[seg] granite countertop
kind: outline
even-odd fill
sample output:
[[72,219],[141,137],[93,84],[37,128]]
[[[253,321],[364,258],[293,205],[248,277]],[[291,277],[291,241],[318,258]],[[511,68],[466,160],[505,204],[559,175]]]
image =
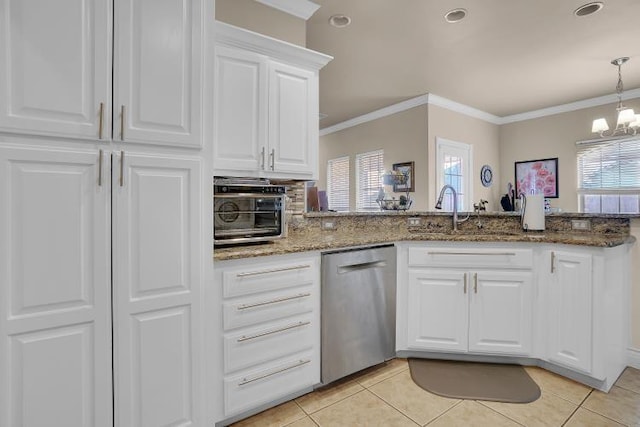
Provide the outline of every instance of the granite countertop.
[[578,245],[585,246],[606,248],[634,242],[635,237],[625,234],[562,233],[557,232],[477,233],[449,232],[451,233],[410,233],[394,239],[384,235],[379,236],[375,233],[370,233],[354,235],[349,233],[328,233],[320,238],[316,237],[309,238],[293,236],[278,241],[262,244],[215,248],[213,255],[214,260],[219,261],[273,255],[278,255],[317,250],[329,250],[374,244],[391,243],[398,241],[434,241],[457,242],[503,242],[507,243],[520,242],[528,242]]

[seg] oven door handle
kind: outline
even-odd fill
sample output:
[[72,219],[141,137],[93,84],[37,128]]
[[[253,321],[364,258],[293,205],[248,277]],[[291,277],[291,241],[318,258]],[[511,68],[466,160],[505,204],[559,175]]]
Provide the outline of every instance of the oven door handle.
[[273,199],[284,198],[284,194],[270,194],[248,193],[235,193],[231,194],[225,193],[219,193],[221,194],[216,193],[213,197],[220,198],[249,198],[258,199],[271,198]]

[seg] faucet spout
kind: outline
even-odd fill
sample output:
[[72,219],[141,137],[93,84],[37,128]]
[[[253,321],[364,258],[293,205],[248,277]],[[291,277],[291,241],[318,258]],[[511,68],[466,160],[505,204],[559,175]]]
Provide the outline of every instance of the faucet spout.
[[435,206],[436,209],[442,209],[442,204],[443,198],[447,189],[451,191],[453,199],[453,218],[452,216],[453,224],[453,230],[457,232],[458,217],[457,194],[455,188],[447,184],[443,186],[441,190]]

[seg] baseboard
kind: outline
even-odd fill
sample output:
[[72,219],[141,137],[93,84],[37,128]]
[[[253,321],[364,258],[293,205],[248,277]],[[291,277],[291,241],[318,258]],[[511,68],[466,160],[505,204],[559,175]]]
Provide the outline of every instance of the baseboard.
[[637,369],[640,369],[640,349],[632,348],[628,348],[627,351],[628,355],[627,364],[628,366],[633,367]]

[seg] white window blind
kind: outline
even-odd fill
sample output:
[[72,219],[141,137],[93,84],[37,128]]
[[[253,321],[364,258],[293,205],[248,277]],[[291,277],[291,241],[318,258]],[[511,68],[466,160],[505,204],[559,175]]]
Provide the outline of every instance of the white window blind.
[[349,193],[350,189],[349,180],[350,167],[349,162],[349,156],[329,160],[327,167],[327,189],[328,207],[330,210],[341,211],[349,211]]
[[371,152],[356,154],[356,210],[361,211],[379,210],[379,206],[376,201],[380,187],[381,187],[380,178],[383,172],[383,149]]
[[578,192],[580,211],[590,213],[640,213],[640,137],[614,140],[582,142],[577,145]]

